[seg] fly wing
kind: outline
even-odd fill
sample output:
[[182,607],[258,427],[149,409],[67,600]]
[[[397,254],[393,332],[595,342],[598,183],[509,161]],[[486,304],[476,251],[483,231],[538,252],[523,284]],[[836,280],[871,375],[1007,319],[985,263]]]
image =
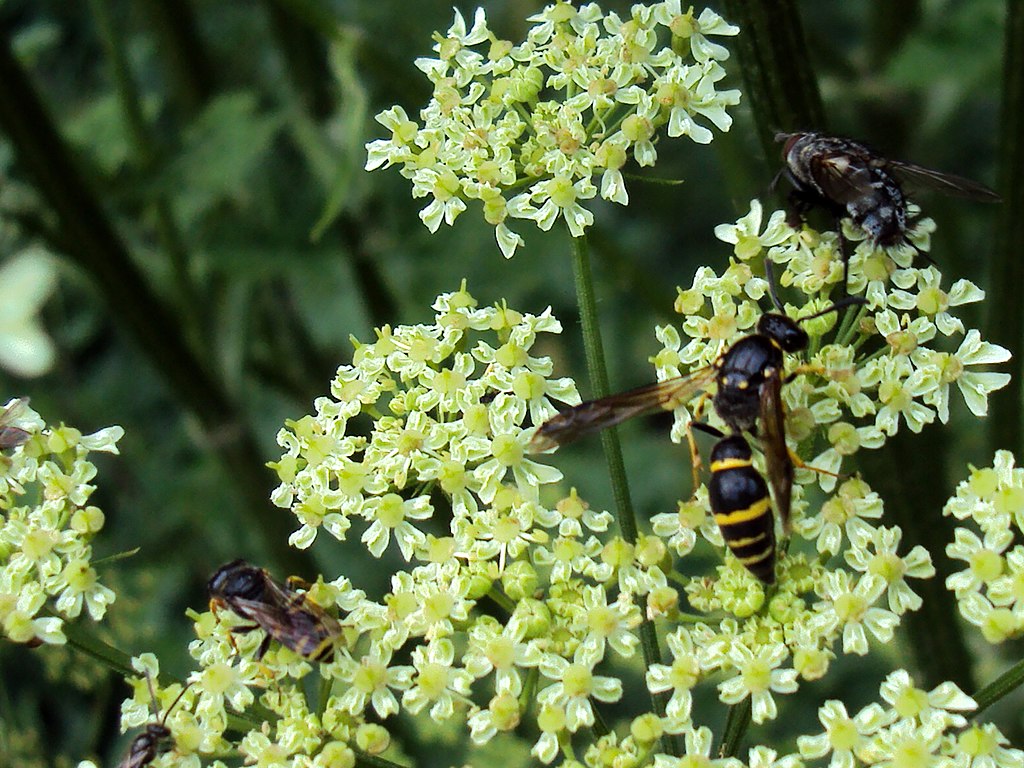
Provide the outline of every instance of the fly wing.
[[782,380],[781,371],[775,370],[766,380],[761,388],[760,405],[760,414],[762,433],[761,437],[762,449],[765,456],[768,479],[772,489],[776,507],[782,521],[784,534],[788,535],[790,531],[790,512],[794,474],[794,465],[786,442],[784,409],[781,397]]
[[837,204],[846,205],[862,198],[872,192],[872,176],[869,158],[857,152],[832,150],[823,152],[810,158],[810,168],[812,176],[817,184],[822,195]]
[[530,447],[532,452],[539,453],[571,442],[582,436],[620,423],[634,417],[660,410],[672,410],[688,400],[712,380],[715,370],[711,365],[684,376],[678,377],[580,404],[558,414],[541,425],[533,436]]
[[998,202],[1002,199],[996,192],[981,183],[959,176],[933,170],[911,163],[900,161],[887,161],[887,168],[902,182],[913,188],[936,191],[951,196],[982,202]]

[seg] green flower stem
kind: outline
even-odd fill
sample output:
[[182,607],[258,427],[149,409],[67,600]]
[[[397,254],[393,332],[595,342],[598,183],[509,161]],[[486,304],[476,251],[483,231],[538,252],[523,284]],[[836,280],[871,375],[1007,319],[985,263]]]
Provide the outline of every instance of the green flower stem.
[[366,768],[407,768],[401,764],[396,763],[381,757],[368,754],[353,748],[356,759],[356,765]]
[[301,12],[306,9],[292,6],[314,5],[309,3],[267,2],[266,7],[270,22],[270,30],[276,41],[294,90],[299,96],[307,112],[318,120],[326,120],[335,108],[334,81],[327,62],[327,41],[339,36],[339,22],[329,13],[323,15],[327,17],[322,26],[319,19],[308,17]]
[[[598,399],[610,395],[610,390],[593,285],[592,273],[587,240],[584,236],[572,238],[574,279],[580,315],[587,366],[593,398]],[[630,496],[619,440],[615,427],[601,431],[601,441],[607,464],[616,508],[617,521],[623,538],[632,545],[637,541],[638,530]]]
[[972,695],[978,706],[971,717],[975,717],[995,703],[1024,684],[1024,660],[1021,660],[993,681]]
[[723,739],[718,755],[723,758],[736,756],[742,744],[743,739],[749,727],[751,720],[751,699],[750,695],[742,701],[730,707],[728,713],[723,735]]
[[64,255],[87,274],[104,300],[113,318],[164,378],[183,406],[195,414],[204,428],[208,443],[223,461],[226,472],[242,500],[239,505],[252,514],[252,531],[262,538],[263,551],[271,553],[282,567],[297,573],[309,571],[307,556],[286,545],[292,528],[292,519],[267,501],[274,482],[249,427],[223,385],[183,337],[178,319],[155,292],[134,262],[124,241],[119,237],[98,198],[90,188],[12,50],[8,29],[0,25],[0,126],[17,154],[21,166],[57,218],[57,239],[63,246]]
[[1007,2],[999,157],[997,165],[999,169],[998,189],[1003,199],[999,207],[994,250],[990,271],[990,284],[1003,287],[990,293],[988,305],[989,319],[987,326],[992,341],[1012,350],[1017,358],[1017,370],[1006,388],[992,396],[989,423],[991,430],[993,447],[1013,450],[1019,453],[1024,449],[1024,427],[1020,405],[1024,396],[1024,359],[1019,354],[1024,336],[1024,305],[1020,297],[1019,286],[1024,285],[1024,260],[1021,256],[1020,245],[1024,240],[1024,149],[1024,4],[1017,2]]
[[[581,321],[586,359],[593,397],[598,398],[608,395],[610,390],[596,304],[589,252],[585,237],[572,237],[574,279]],[[601,431],[601,439],[609,474],[620,532],[625,540],[632,544],[637,541],[638,529],[629,491],[617,430],[612,428]],[[645,666],[649,668],[661,660],[661,653],[655,628],[652,622],[645,619],[638,629]],[[651,695],[654,709],[659,716],[664,716],[668,697],[665,693]],[[678,754],[678,745],[668,735],[665,739],[666,750],[671,754]]]
[[516,606],[516,602],[511,599],[501,590],[496,587],[493,587],[487,591],[487,596],[491,599],[503,610],[507,612],[510,616],[514,613]]
[[[78,622],[70,622],[65,620],[62,629],[67,639],[68,646],[74,650],[92,658],[108,668],[125,677],[134,676],[140,674],[131,667],[131,656],[123,651],[103,641]],[[173,678],[160,674],[160,683],[173,682]],[[60,618],[57,613],[52,615]]]

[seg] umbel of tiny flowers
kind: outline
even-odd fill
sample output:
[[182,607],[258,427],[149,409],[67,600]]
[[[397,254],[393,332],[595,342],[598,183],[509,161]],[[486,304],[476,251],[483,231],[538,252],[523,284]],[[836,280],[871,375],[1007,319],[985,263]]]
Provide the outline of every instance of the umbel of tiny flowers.
[[976,708],[976,703],[953,683],[946,682],[929,691],[916,688],[910,674],[900,669],[890,674],[879,688],[884,703],[871,703],[851,717],[842,701],[828,700],[819,710],[819,719],[825,730],[816,736],[798,736],[799,755],[808,761],[830,757],[828,765],[837,768],[844,766],[964,766],[968,768],[1007,768],[1024,764],[1024,751],[1006,747],[1007,740],[995,725],[978,723],[968,727],[966,715]]
[[972,468],[970,477],[959,484],[953,497],[949,499],[943,511],[963,524],[955,528],[954,541],[947,546],[946,553],[951,559],[963,561],[965,568],[947,578],[946,587],[955,594],[961,614],[970,623],[980,628],[982,635],[991,643],[1000,643],[1024,634],[1024,545],[1019,543],[1024,532],[1024,469],[1016,467],[1014,455],[1004,449],[996,452],[992,467]]
[[655,137],[664,127],[669,137],[687,136],[697,143],[709,143],[713,136],[709,124],[725,132],[733,122],[725,109],[739,102],[739,90],[717,90],[729,52],[707,36],[732,36],[739,31],[707,8],[695,18],[693,8],[683,12],[679,0],[634,5],[625,19],[592,3],[577,7],[561,0],[528,19],[533,25],[519,44],[498,38],[488,27],[483,8],[477,10],[470,28],[459,10],[446,34],[435,33],[435,56],[415,61],[433,85],[433,98],[414,121],[400,105],[381,112],[376,118],[392,135],[367,144],[367,170],[397,165],[413,185],[413,196],[430,200],[419,216],[431,232],[455,221],[471,201],[478,201],[504,255],[510,258],[523,239],[508,227],[509,219],[530,220],[545,231],[562,218],[575,238],[594,222],[585,202],[597,196],[624,205],[629,202],[622,170],[631,158],[641,167],[656,162]]
[[103,511],[89,502],[97,469],[89,459],[90,452],[118,453],[117,442],[123,435],[122,427],[113,426],[87,436],[69,425],[49,426],[22,400],[18,406],[20,414],[9,426],[26,432],[24,441],[0,454],[0,624],[3,634],[13,642],[63,644],[66,640],[62,627],[66,620],[77,618],[84,608],[93,620],[101,620],[116,594],[101,584],[92,563],[92,540],[105,524]]
[[[366,521],[361,540],[377,558],[393,543],[407,562],[429,547],[427,520],[436,513],[431,492],[443,493],[453,516],[452,535],[471,534],[472,542],[459,540],[453,554],[466,557],[515,556],[522,549],[541,487],[561,480],[561,472],[526,456],[532,428],[557,413],[553,401],[576,403],[580,398],[571,379],[549,379],[553,367],[549,358],[532,356],[531,349],[540,335],[561,332],[561,325],[547,310],[539,315],[523,314],[502,304],[481,308],[464,287],[436,298],[434,323],[378,329],[375,343],[357,343],[353,364],[340,367],[331,386],[332,396],[316,399],[316,413],[291,422],[277,437],[286,454],[272,465],[282,481],[271,497],[277,505],[290,509],[302,525],[289,540],[301,549],[310,546],[321,527],[337,539],[345,539],[354,520]],[[461,522],[495,508],[502,510],[486,527],[460,531]],[[349,423],[361,414],[374,419],[369,435],[349,431]],[[521,527],[503,519],[518,513]]]

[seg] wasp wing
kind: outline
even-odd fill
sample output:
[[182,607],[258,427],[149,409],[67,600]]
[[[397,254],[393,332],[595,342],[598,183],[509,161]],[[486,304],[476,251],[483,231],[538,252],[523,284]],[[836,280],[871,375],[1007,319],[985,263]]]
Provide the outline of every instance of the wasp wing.
[[790,511],[795,469],[786,441],[784,408],[781,397],[782,386],[781,371],[773,370],[762,386],[760,400],[761,440],[762,450],[765,457],[768,479],[772,489],[776,507],[781,519],[784,533],[788,535],[790,531]]
[[285,598],[283,602],[271,601],[259,601],[235,598],[228,601],[228,606],[241,617],[252,621],[278,642],[305,657],[317,657],[325,647],[324,641],[340,634],[340,625],[319,606],[311,601],[304,599],[303,595],[295,594]]
[[886,167],[902,182],[913,188],[936,191],[951,196],[982,202],[998,202],[1002,199],[995,191],[980,183],[957,175],[940,172],[911,163],[902,161],[887,161]]
[[146,768],[156,757],[159,747],[153,734],[143,733],[138,736],[132,741],[128,752],[119,764],[117,768]]
[[23,429],[11,425],[23,416],[28,407],[29,399],[25,397],[16,399],[0,413],[0,449],[14,448],[26,442],[30,438],[30,433]]
[[542,424],[535,433],[530,444],[531,452],[538,453],[569,443],[584,435],[619,424],[631,418],[659,410],[672,410],[689,399],[708,384],[714,376],[715,370],[711,365],[683,376],[644,386],[580,404],[558,414]]

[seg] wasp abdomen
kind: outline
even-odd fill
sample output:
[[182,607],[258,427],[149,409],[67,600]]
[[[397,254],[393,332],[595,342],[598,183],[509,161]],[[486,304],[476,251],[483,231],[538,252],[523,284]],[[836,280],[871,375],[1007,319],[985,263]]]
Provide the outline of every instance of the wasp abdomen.
[[733,435],[718,442],[712,450],[711,459],[712,476],[709,485],[710,505],[716,521],[729,548],[745,567],[764,583],[773,584],[775,580],[775,546],[774,521],[767,484],[753,466],[750,447],[741,435]]

